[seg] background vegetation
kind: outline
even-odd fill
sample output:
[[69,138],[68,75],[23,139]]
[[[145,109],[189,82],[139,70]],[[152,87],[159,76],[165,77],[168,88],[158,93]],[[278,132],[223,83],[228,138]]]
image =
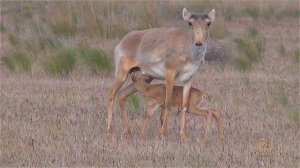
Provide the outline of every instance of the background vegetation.
[[[0,34],[1,38],[0,59],[0,111],[1,119],[0,166],[97,166],[142,167],[149,166],[160,167],[164,166],[181,167],[259,167],[263,166],[276,167],[296,167],[299,163],[299,146],[296,142],[299,138],[299,55],[299,24],[300,10],[298,1],[185,1],[11,1],[1,1]],[[178,27],[189,28],[183,20],[181,12],[184,7],[193,12],[209,12],[213,7],[216,11],[216,20],[211,26],[208,52],[206,56],[206,63],[200,67],[192,85],[210,94],[214,98],[207,106],[216,108],[222,112],[225,128],[225,141],[221,143],[217,141],[215,126],[213,128],[211,141],[204,143],[202,139],[203,120],[189,116],[189,131],[192,139],[187,143],[180,143],[178,126],[180,122],[175,110],[171,117],[169,130],[170,134],[168,142],[161,142],[158,137],[159,132],[158,111],[155,116],[146,140],[138,140],[138,133],[143,120],[147,100],[137,95],[131,96],[127,103],[128,111],[134,136],[131,140],[125,139],[121,131],[123,126],[118,108],[114,114],[114,137],[107,137],[105,133],[107,114],[107,90],[112,86],[114,78],[113,49],[124,35],[133,30],[139,30],[156,27]],[[270,140],[269,149],[278,151],[275,156],[261,157],[254,154],[262,137]]]

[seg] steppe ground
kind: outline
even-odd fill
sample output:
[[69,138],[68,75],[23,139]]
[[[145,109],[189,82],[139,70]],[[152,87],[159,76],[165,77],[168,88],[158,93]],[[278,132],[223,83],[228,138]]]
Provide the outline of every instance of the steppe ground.
[[[221,143],[217,137],[216,124],[213,125],[210,141],[203,143],[203,118],[189,115],[188,131],[191,139],[187,142],[180,142],[179,133],[179,123],[180,115],[176,115],[177,110],[173,109],[170,120],[168,141],[159,140],[159,111],[154,115],[148,134],[144,140],[140,140],[138,136],[143,120],[147,101],[139,95],[136,101],[140,103],[135,109],[128,104],[128,114],[133,132],[133,139],[127,139],[123,134],[121,117],[117,106],[113,117],[114,125],[114,134],[110,137],[106,136],[107,116],[107,92],[115,79],[113,71],[94,73],[78,68],[66,75],[58,76],[39,72],[39,67],[34,65],[30,72],[12,71],[2,62],[0,66],[0,108],[1,120],[0,167],[28,166],[43,167],[57,166],[82,167],[94,166],[101,167],[269,167],[299,167],[300,161],[299,150],[299,59],[294,59],[294,51],[299,49],[299,17],[285,17],[281,19],[258,19],[247,16],[243,16],[226,21],[226,35],[223,40],[216,40],[212,39],[211,44],[216,45],[216,54],[225,55],[221,61],[216,58],[209,60],[201,67],[194,79],[193,86],[206,92],[212,96],[212,101],[204,103],[208,107],[214,107],[222,112],[225,131],[225,140]],[[254,27],[265,39],[263,58],[252,65],[251,70],[241,71],[235,68],[230,60],[239,54],[232,39],[242,36],[249,27]],[[104,48],[109,45],[111,51],[121,38],[108,39],[105,43],[96,38],[91,39],[76,37],[61,39],[67,46],[72,45],[72,40],[80,40],[96,48]],[[8,49],[3,47],[14,48],[7,42],[8,27],[6,33],[1,32],[1,52],[3,56]],[[260,139],[268,139],[268,147],[262,149]],[[12,24],[6,20],[10,16],[1,13],[4,24]],[[284,40],[284,55],[278,50]],[[226,50],[221,50],[217,47],[226,45]]]

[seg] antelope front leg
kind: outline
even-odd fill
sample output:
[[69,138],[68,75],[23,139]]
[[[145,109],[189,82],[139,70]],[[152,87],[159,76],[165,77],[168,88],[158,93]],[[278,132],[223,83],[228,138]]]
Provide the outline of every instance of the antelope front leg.
[[183,92],[183,99],[182,106],[183,108],[182,113],[181,120],[180,135],[182,140],[186,140],[188,139],[188,135],[186,131],[186,115],[189,104],[189,96],[192,80],[190,80],[184,83]]
[[168,117],[171,106],[173,87],[175,75],[175,72],[177,71],[168,69],[166,71],[166,91],[165,108],[164,117],[163,122],[160,133],[163,140],[166,140],[168,127]]

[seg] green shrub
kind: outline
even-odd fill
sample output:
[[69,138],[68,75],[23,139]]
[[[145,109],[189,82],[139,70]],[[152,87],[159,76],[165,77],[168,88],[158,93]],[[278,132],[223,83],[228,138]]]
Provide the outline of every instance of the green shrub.
[[300,58],[300,50],[298,47],[298,49],[294,51],[293,58],[296,63],[299,64]]
[[16,63],[19,67],[25,71],[30,71],[31,69],[31,65],[32,65],[30,60],[26,54],[21,52],[16,52],[15,54],[14,52],[13,58]]
[[286,55],[286,51],[284,43],[283,43],[279,45],[278,50],[280,56],[283,57]]
[[0,23],[0,31],[1,33],[5,33],[6,31],[6,29],[2,23]]
[[15,35],[11,33],[9,35],[9,40],[12,46],[16,46],[20,45],[20,39]]
[[295,111],[294,113],[293,111],[292,117],[292,121],[296,124],[300,124],[300,116],[299,111]]
[[14,71],[16,67],[15,63],[12,57],[4,56],[2,58],[1,56],[1,61],[12,71]]
[[264,48],[264,44],[265,42],[264,37],[259,34],[258,33],[256,29],[252,28],[247,31],[247,33],[243,36],[245,37],[235,39],[234,41],[236,44],[238,50],[242,55],[243,56],[239,57],[234,61],[234,65],[235,65],[237,69],[244,70],[250,70],[252,65],[254,62],[258,62],[263,56]]
[[51,48],[58,48],[62,46],[61,42],[56,38],[50,37],[46,38],[43,38],[39,40],[43,43],[47,43],[45,44]]
[[8,68],[13,71],[17,69],[19,69],[27,72],[31,70],[31,68],[32,64],[30,60],[26,54],[22,52],[14,52],[9,55],[10,56],[5,56],[1,58],[1,61],[5,63]]
[[246,71],[250,70],[251,66],[250,62],[247,58],[243,57],[242,58],[238,58],[234,60],[233,65],[234,63],[235,68],[241,71]]
[[83,63],[87,64],[90,68],[99,70],[103,70],[108,71],[112,70],[112,65],[111,60],[103,51],[99,50],[92,49],[85,47],[83,47],[79,49],[79,56],[83,62]]
[[76,61],[76,51],[72,49],[64,49],[55,54],[55,56],[51,57],[50,57],[43,62],[42,64],[45,71],[50,74],[57,75],[66,75],[68,74],[74,69]]
[[259,9],[255,8],[246,8],[244,11],[247,15],[252,17],[255,18],[259,18],[257,17],[261,14],[260,13]]
[[78,49],[63,49],[57,52],[54,56],[50,57],[42,62],[42,65],[45,71],[50,74],[57,75],[66,75],[72,71],[75,67],[77,65],[81,63],[84,65],[86,65],[93,70],[105,71],[109,71],[112,70],[112,65],[111,60],[103,51],[99,50],[92,49],[87,47],[82,47]]

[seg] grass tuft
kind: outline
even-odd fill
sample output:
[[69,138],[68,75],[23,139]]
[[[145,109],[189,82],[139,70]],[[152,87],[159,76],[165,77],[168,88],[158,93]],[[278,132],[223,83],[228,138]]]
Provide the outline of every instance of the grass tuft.
[[1,61],[12,71],[14,71],[16,66],[14,60],[13,61],[12,57],[4,56],[2,58],[1,56]]
[[139,96],[133,95],[129,97],[127,103],[126,103],[130,110],[133,111],[139,111],[141,107],[141,103],[139,98],[137,97]]
[[73,24],[69,22],[65,21],[61,22],[59,22],[55,24],[51,24],[51,28],[53,32],[54,33],[60,36],[71,36],[75,35],[76,31],[76,26]]
[[234,41],[236,44],[238,51],[243,55],[235,60],[234,61],[234,65],[237,69],[245,71],[248,70],[250,70],[253,63],[258,61],[263,57],[264,47],[264,37],[258,33],[256,29],[252,28],[251,30],[250,28],[244,37],[235,39]]
[[0,24],[0,31],[1,33],[5,33],[6,31],[6,30],[5,26],[1,23]]
[[100,51],[92,49],[85,47],[79,49],[80,57],[84,63],[88,65],[89,67],[93,69],[100,70],[111,71],[112,69],[112,64],[110,58],[102,51]]
[[31,68],[32,64],[30,60],[26,54],[21,52],[16,52],[15,54],[14,52],[13,58],[17,65],[23,70],[27,72],[31,70]]
[[4,62],[7,67],[12,71],[14,71],[18,68],[19,69],[27,72],[31,70],[31,68],[32,64],[30,60],[26,54],[22,52],[14,52],[9,55],[10,56],[5,56],[1,58],[1,61]]
[[12,46],[19,46],[20,44],[20,40],[17,36],[13,34],[9,34],[9,40]]
[[45,71],[46,72],[53,75],[66,75],[68,74],[74,69],[76,61],[76,51],[72,49],[65,49],[60,51],[54,56],[49,58],[42,63],[42,65]]
[[243,57],[244,58],[239,58],[235,59],[233,63],[235,68],[241,71],[246,71],[250,70],[251,66],[251,65],[248,59]]
[[293,55],[293,59],[297,65],[298,63],[299,65],[300,57],[300,49],[299,48],[295,50]]
[[279,54],[281,57],[285,57],[286,53],[286,51],[284,43],[281,43],[279,46],[278,50]]
[[296,112],[293,112],[292,116],[292,120],[295,124],[299,125],[300,123],[300,116],[299,111],[294,111]]
[[258,18],[260,16],[260,12],[259,9],[255,8],[247,8],[244,10],[245,14],[246,14],[251,17],[254,18]]

